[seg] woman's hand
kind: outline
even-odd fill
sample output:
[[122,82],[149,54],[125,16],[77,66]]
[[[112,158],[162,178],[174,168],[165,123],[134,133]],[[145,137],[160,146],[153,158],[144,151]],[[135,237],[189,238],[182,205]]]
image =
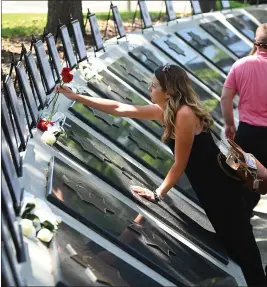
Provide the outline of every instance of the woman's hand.
[[138,195],[144,198],[153,202],[155,202],[155,198],[154,193],[150,190],[146,188],[138,186],[132,186],[130,187],[132,191],[133,191]]
[[56,87],[56,92],[60,93],[67,97],[68,99],[73,100],[77,100],[78,95],[72,92],[72,91],[69,87],[63,86],[61,87],[59,86]]

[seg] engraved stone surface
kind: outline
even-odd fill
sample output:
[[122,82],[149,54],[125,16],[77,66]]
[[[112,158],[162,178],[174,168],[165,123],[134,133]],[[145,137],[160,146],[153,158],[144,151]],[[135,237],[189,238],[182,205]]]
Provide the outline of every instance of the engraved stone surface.
[[58,285],[61,281],[65,286],[104,286],[124,286],[149,286],[156,287],[160,286],[158,283],[143,273],[139,271],[109,251],[63,222],[62,222],[59,227],[55,236],[55,243],[52,249],[53,254],[58,260],[58,268],[62,278],[55,278]]
[[116,126],[108,124],[104,121],[95,116],[94,112],[86,106],[76,101],[70,109],[77,117],[90,126],[105,136],[132,156],[141,163],[152,170],[160,176],[162,177],[166,176],[167,173],[173,163],[173,156],[168,152],[151,139],[142,133],[129,123],[122,118],[118,117],[109,116],[114,122]]
[[167,35],[153,40],[152,43],[157,47],[163,52],[173,59],[174,61],[183,66],[184,69],[191,72],[200,80],[205,84],[212,90],[219,95],[221,95],[221,91],[225,80],[223,76],[218,72],[207,64],[207,61],[198,55],[193,49],[189,47],[181,40],[175,36]]
[[68,176],[63,175],[63,180],[66,185],[67,185],[77,193],[81,200],[82,200],[90,204],[91,204],[100,210],[104,213],[107,213],[107,211],[111,213],[114,213],[114,211],[108,207],[106,203],[105,204],[105,199],[97,195],[97,194],[90,190],[85,189],[80,183],[79,181],[74,181],[67,177]]
[[229,29],[222,23],[218,20],[213,20],[215,21],[200,24],[201,29],[202,28],[215,38],[218,41],[238,57],[241,58],[249,54],[251,47],[247,44],[233,32]]
[[226,17],[227,21],[229,21],[231,25],[232,25],[249,39],[252,41],[254,41],[255,37],[255,33],[258,27],[258,25],[253,22],[248,16],[244,15],[238,15],[234,16]]
[[[85,151],[80,144],[73,140],[73,136],[64,137],[60,137],[56,145],[58,149],[81,165],[86,169],[93,173],[125,195],[136,202],[177,231],[194,243],[202,248],[224,263],[228,262],[224,252],[220,245],[215,240],[216,236],[212,233],[204,229],[182,212],[179,207],[180,202],[177,202],[177,197],[173,195],[171,190],[162,201],[158,205],[141,197],[139,198],[133,195],[130,187],[134,185],[142,186],[153,190],[158,184],[154,179],[150,177],[143,171],[134,165],[97,139],[86,132],[72,121],[67,118],[64,128],[68,134],[74,133],[84,137],[96,147],[99,152],[95,151],[95,156]],[[59,169],[60,173],[58,177],[62,182],[63,175],[75,181],[81,182],[81,176],[74,175],[72,169],[55,158],[56,164],[56,173]],[[203,214],[199,212],[198,218],[203,226],[207,226],[207,217]],[[87,181],[85,186],[89,185],[89,189],[95,191],[95,187]],[[105,200],[106,204],[115,212],[117,211],[112,208],[109,201]],[[98,160],[104,154],[106,160]],[[187,191],[183,193],[188,196]],[[110,216],[109,212],[105,215]],[[75,194],[73,190],[70,191]]]
[[245,10],[252,15],[261,23],[267,23],[267,10],[260,9],[254,8],[254,9],[251,7],[253,6],[249,7],[250,8]]
[[[192,80],[191,79],[191,83],[195,91],[196,91],[204,105],[211,114],[216,122],[220,124],[220,125],[224,125],[224,122],[221,110],[219,101],[208,93],[208,92],[200,87],[197,83]],[[128,53],[145,67],[150,71],[151,71],[153,74],[154,70],[152,67],[150,62],[144,60],[142,57],[140,50],[144,49],[150,51],[148,48],[142,47],[138,47]],[[156,53],[154,51],[153,56],[153,60],[161,63],[159,66],[163,64],[157,57]],[[201,29],[202,33],[206,33],[202,30]],[[197,35],[200,40],[200,38],[197,34],[196,37]]]
[[189,45],[203,55],[225,73],[227,74],[230,70],[235,61],[233,58],[232,58],[219,47],[210,39],[208,34],[199,27],[193,27],[191,28],[181,29],[176,32],[176,35],[180,37]]
[[137,72],[139,69],[133,62],[124,57],[121,57],[113,63],[107,67],[107,68],[136,90],[144,96],[148,98],[150,101],[150,95],[148,90],[151,82],[151,77],[148,73],[144,72]]
[[[105,71],[103,71],[96,76],[90,79],[91,80],[87,83],[89,87],[97,93],[102,97],[110,99],[129,104],[140,105],[145,105],[150,104],[142,98],[135,92],[127,88],[126,86],[116,79],[110,74]],[[163,126],[157,121],[152,120],[152,121],[137,119],[133,119],[158,138],[161,138],[163,134]]]
[[160,250],[166,255],[170,257],[170,254],[175,255],[177,255],[176,254],[160,236],[155,233],[149,228],[145,228],[141,225],[133,222],[128,227],[136,232],[141,236],[143,237],[144,241],[147,245],[151,246]]
[[[158,227],[150,220],[139,214],[128,206],[123,203],[101,188],[97,190],[99,196],[104,198],[114,213],[105,213],[81,200],[74,191],[64,184],[62,175],[72,178],[81,178],[81,175],[69,167],[57,161],[54,167],[52,179],[52,189],[48,196],[48,200],[97,232],[123,249],[130,254],[143,262],[173,282],[179,285],[200,285],[205,280],[217,277],[228,277],[228,275],[203,257]],[[83,184],[85,187],[92,184],[84,180]],[[134,228],[138,230],[138,233],[129,227],[132,223]],[[135,228],[137,224],[142,227]],[[81,253],[74,247],[76,252]],[[141,237],[139,232],[143,232]]]
[[142,46],[138,47],[129,52],[129,55],[142,64],[150,70],[150,72],[154,73],[154,72],[158,67],[163,65],[163,62],[156,57],[154,52],[147,48]]

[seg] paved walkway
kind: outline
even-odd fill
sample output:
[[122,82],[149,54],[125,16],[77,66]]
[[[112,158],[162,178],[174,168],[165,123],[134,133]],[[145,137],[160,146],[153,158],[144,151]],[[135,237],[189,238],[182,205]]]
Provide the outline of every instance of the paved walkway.
[[[47,1],[2,1],[2,14],[7,13],[47,13]],[[107,12],[109,9],[110,1],[82,1],[83,12],[86,12],[88,8],[93,12]],[[190,1],[173,1],[174,10],[177,12],[190,12],[191,8]],[[162,6],[162,1],[147,1],[147,6],[149,11],[160,11],[161,5],[165,10],[164,2]],[[118,6],[119,11],[127,11],[127,1],[112,1],[113,4]],[[135,11],[137,1],[131,1],[131,10]]]

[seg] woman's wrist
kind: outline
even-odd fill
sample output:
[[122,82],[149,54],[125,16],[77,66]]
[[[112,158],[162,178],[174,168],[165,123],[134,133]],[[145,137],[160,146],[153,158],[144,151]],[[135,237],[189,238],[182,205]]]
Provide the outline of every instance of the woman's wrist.
[[154,195],[155,199],[157,202],[163,200],[163,196],[162,196],[160,191],[158,187],[157,189],[153,190]]

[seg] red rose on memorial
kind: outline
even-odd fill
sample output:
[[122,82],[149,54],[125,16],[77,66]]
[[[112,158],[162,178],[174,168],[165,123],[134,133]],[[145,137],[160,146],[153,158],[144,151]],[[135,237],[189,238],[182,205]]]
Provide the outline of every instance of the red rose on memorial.
[[[58,109],[59,105],[56,106],[57,101],[59,96],[59,93],[56,93],[54,97],[50,103],[54,103],[52,105],[52,110],[48,118],[49,119],[40,119],[37,125],[37,128],[43,131],[45,131],[48,129],[48,125],[53,125],[53,123],[51,120],[53,116],[54,116]],[[61,87],[65,84],[63,83],[70,83],[73,79],[73,75],[70,73],[71,69],[71,68],[66,67],[62,69],[61,75],[62,77],[60,85]]]

